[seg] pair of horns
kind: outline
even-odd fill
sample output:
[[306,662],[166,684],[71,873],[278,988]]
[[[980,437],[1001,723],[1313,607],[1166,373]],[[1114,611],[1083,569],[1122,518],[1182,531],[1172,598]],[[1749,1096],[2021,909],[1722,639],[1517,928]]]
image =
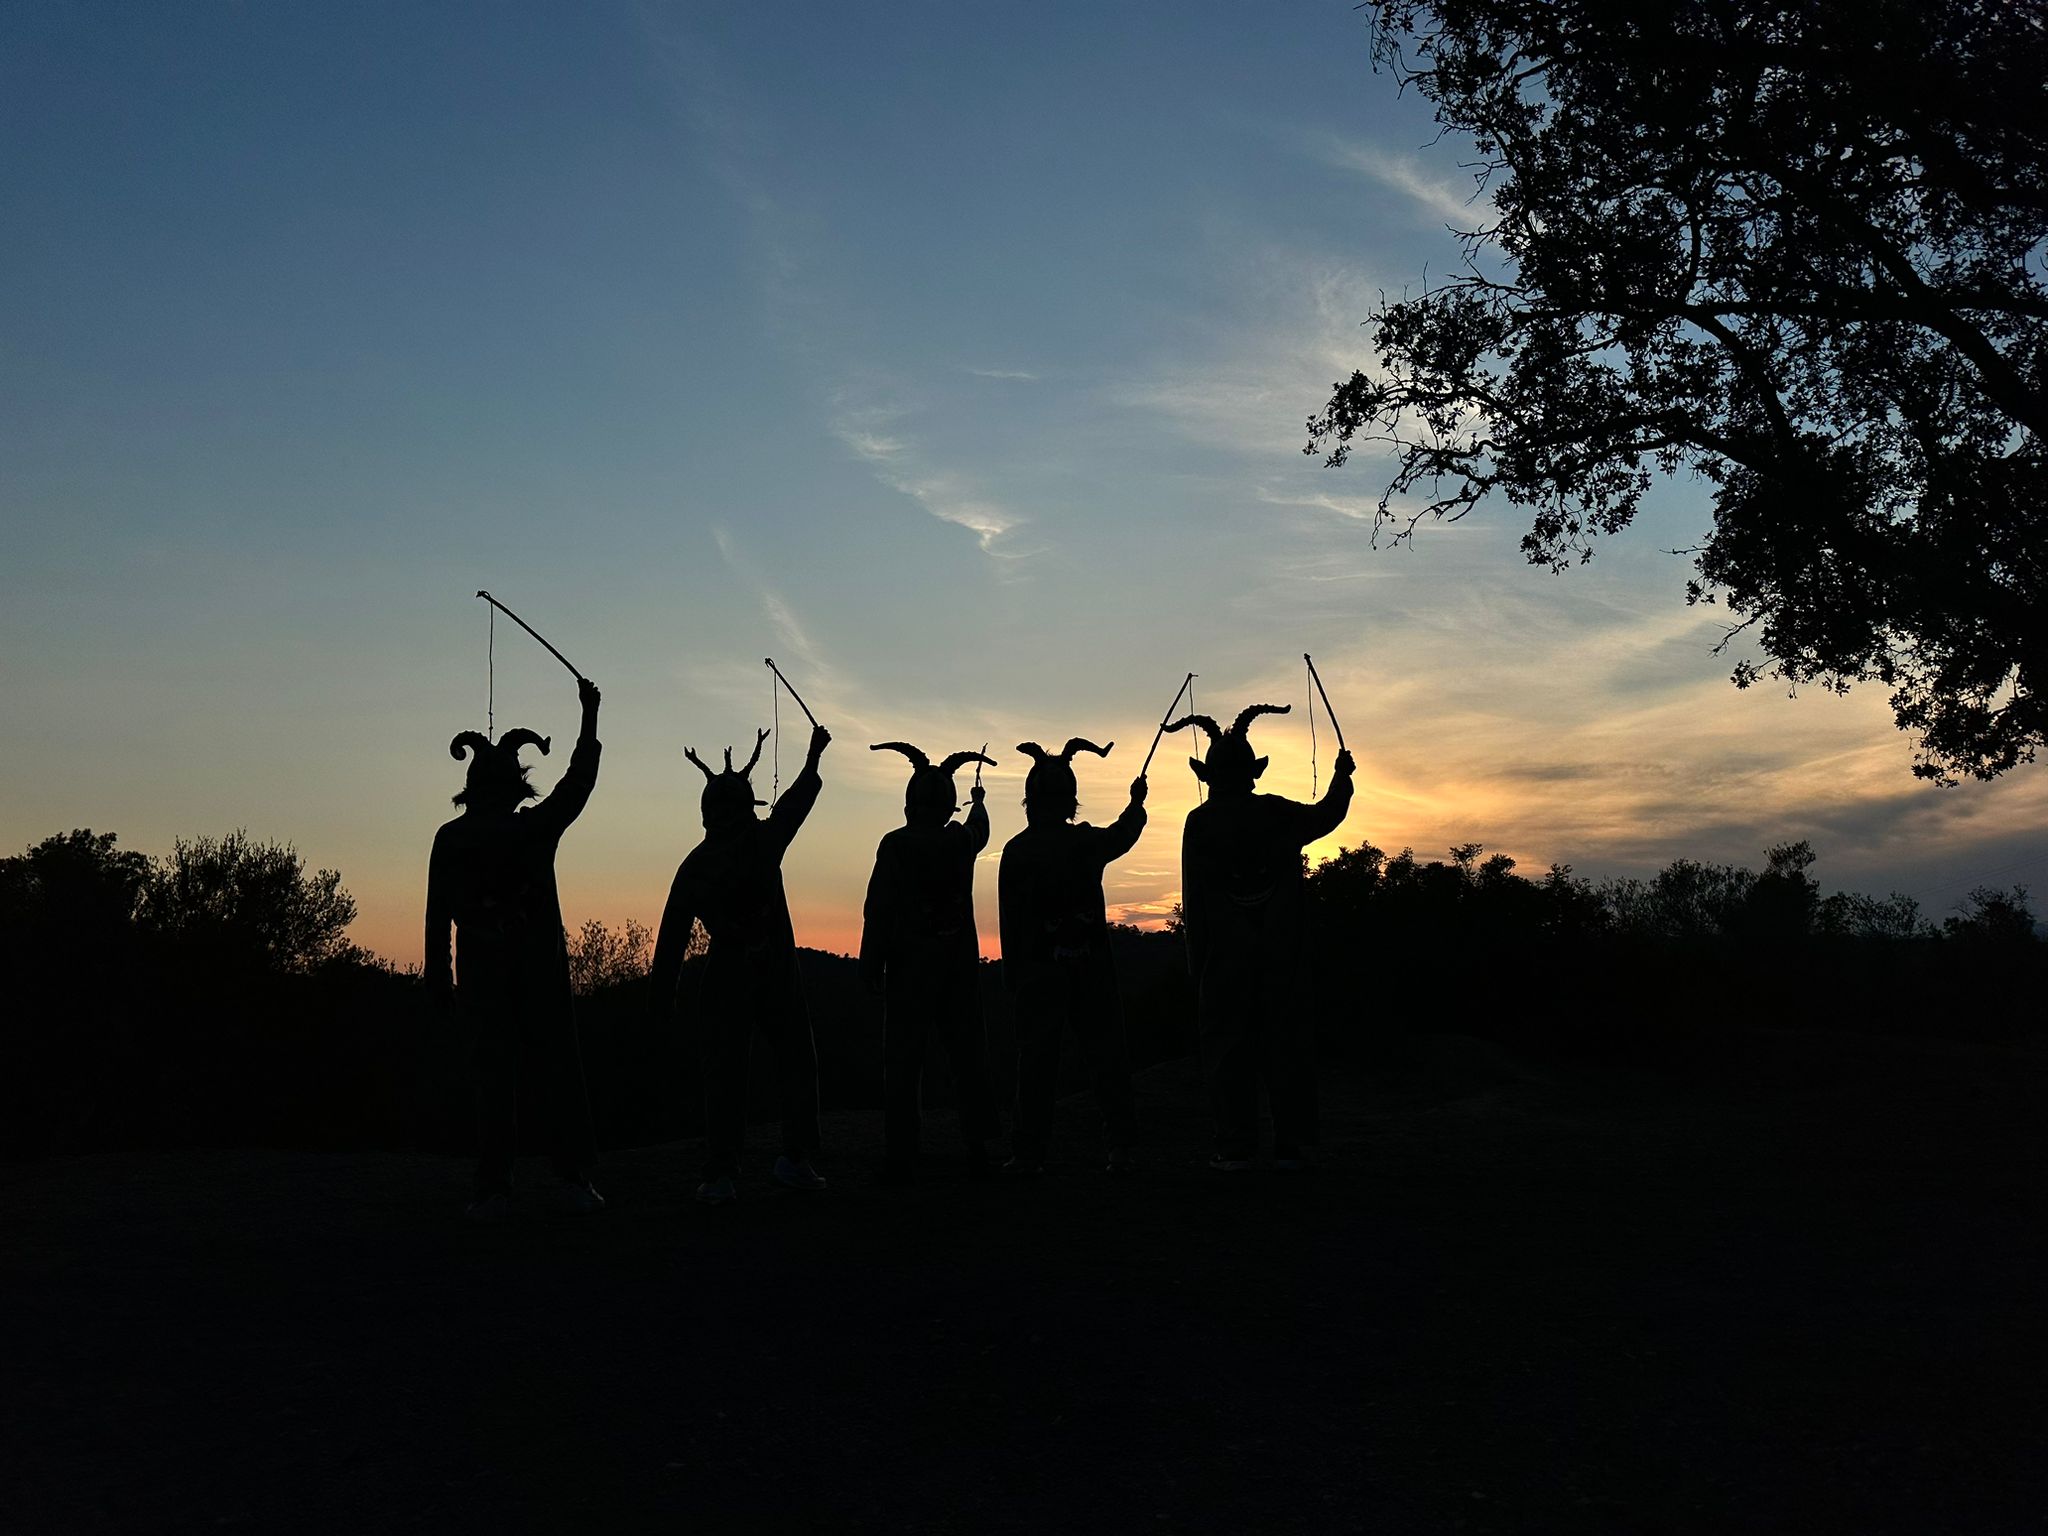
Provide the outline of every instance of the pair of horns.
[[1032,757],[1036,763],[1042,765],[1048,762],[1069,763],[1077,751],[1084,751],[1107,758],[1115,743],[1097,745],[1083,738],[1075,737],[1069,739],[1063,749],[1055,755],[1035,742],[1026,742],[1018,745],[1017,750]]
[[478,760],[487,752],[498,749],[515,757],[521,746],[535,745],[544,756],[550,752],[551,739],[526,728],[515,728],[507,732],[495,745],[483,734],[472,730],[459,733],[450,743],[450,755],[459,762],[467,749]]
[[1165,731],[1174,732],[1190,726],[1197,726],[1206,732],[1213,744],[1229,736],[1244,740],[1249,726],[1254,719],[1263,714],[1285,714],[1290,712],[1291,705],[1254,704],[1246,707],[1237,717],[1227,732],[1222,730],[1211,716],[1191,714],[1164,727]]
[[[915,769],[922,770],[933,766],[927,755],[920,749],[908,743],[892,741],[870,745],[870,751],[890,750],[897,751],[909,758]],[[979,752],[965,751],[951,754],[937,765],[940,772],[949,777],[967,762],[979,762],[988,766],[995,766],[997,761]]]
[[[724,748],[724,772],[746,778],[758,762],[762,745],[771,733],[765,729],[760,729],[751,755],[744,766],[735,771],[732,758],[732,747]],[[719,776],[695,753],[694,748],[687,747],[683,750],[686,758],[702,772],[708,781]]]

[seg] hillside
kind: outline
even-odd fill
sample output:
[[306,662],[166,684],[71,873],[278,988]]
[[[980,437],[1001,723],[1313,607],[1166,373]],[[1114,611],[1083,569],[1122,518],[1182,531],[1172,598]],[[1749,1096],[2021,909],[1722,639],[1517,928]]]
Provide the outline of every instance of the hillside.
[[[918,1189],[876,1189],[877,1114],[829,1117],[831,1195],[811,1203],[772,1189],[766,1129],[757,1127],[744,1200],[726,1211],[688,1203],[696,1152],[686,1143],[613,1154],[602,1179],[613,1209],[595,1222],[478,1229],[459,1222],[465,1165],[434,1155],[235,1151],[69,1156],[0,1169],[9,1383],[0,1447],[13,1522],[36,1532],[605,1530],[1188,1531],[2014,1530],[2037,1523],[2048,1483],[2039,1454],[2048,1333],[2039,1304],[2046,1058],[2034,1048],[1759,1032],[1678,1073],[1526,1061],[1464,1036],[1420,1036],[1399,1058],[1328,1082],[1330,1165],[1312,1177],[1208,1173],[1193,1064],[1170,1060],[1142,1076],[1147,1168],[1112,1182],[1076,1156],[1040,1181],[973,1186],[940,1157]],[[1066,1147],[1090,1146],[1085,1100],[1061,1106]]]

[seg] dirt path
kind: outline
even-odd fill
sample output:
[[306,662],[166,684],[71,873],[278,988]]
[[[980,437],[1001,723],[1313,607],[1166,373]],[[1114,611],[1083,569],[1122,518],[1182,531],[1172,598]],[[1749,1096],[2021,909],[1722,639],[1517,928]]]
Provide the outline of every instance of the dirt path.
[[[878,1116],[829,1116],[831,1195],[809,1202],[768,1185],[769,1140],[757,1135],[742,1203],[716,1212],[687,1203],[696,1155],[682,1145],[613,1155],[602,1184],[614,1208],[593,1223],[478,1229],[457,1222],[466,1169],[449,1159],[260,1151],[72,1158],[0,1170],[5,1249],[4,1525],[26,1531],[852,1530],[1000,1532],[2039,1531],[2048,1517],[2048,1328],[2042,1313],[2043,1056],[1978,1047],[1759,1035],[1704,1079],[1527,1066],[1473,1040],[1426,1039],[1398,1070],[1336,1073],[1328,1084],[1330,1166],[1316,1177],[1209,1174],[1192,1067],[1172,1062],[1144,1075],[1141,1108],[1153,1142],[1143,1173],[1113,1182],[1078,1160],[1036,1182],[971,1185],[944,1163],[916,1190],[873,1187]],[[1085,1103],[1066,1104],[1061,1133],[1068,1148],[1089,1146]]]

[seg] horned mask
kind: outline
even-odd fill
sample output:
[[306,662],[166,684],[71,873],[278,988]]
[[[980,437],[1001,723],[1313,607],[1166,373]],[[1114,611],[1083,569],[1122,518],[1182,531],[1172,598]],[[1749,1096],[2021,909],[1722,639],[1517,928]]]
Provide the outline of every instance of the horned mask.
[[450,756],[460,762],[468,751],[470,758],[464,790],[453,798],[455,804],[466,806],[492,801],[516,803],[538,796],[527,777],[528,769],[518,760],[518,752],[523,746],[535,745],[544,756],[550,751],[551,739],[526,728],[509,729],[495,744],[486,735],[472,730],[459,733],[450,743]]
[[736,819],[743,816],[751,821],[754,808],[766,803],[755,797],[750,779],[751,772],[758,762],[762,746],[770,733],[760,729],[752,754],[742,768],[734,769],[732,748],[725,748],[723,771],[716,772],[691,748],[685,747],[685,757],[703,773],[706,780],[700,803],[702,819],[708,828],[716,821]]
[[1056,754],[1033,742],[1020,743],[1017,750],[1031,757],[1034,763],[1025,780],[1026,805],[1036,802],[1042,807],[1062,806],[1069,815],[1078,799],[1077,781],[1070,761],[1078,750],[1104,757],[1108,756],[1115,743],[1097,745],[1085,739],[1076,737],[1068,740],[1064,747]]
[[1216,792],[1248,791],[1268,766],[1269,759],[1254,755],[1247,735],[1251,721],[1263,714],[1288,714],[1291,705],[1254,704],[1246,707],[1227,730],[1220,729],[1212,717],[1193,713],[1165,727],[1169,732],[1195,725],[1209,736],[1209,745],[1203,759],[1189,758],[1194,774]]
[[940,819],[949,818],[958,807],[958,794],[952,779],[959,768],[970,761],[995,766],[995,760],[973,751],[955,752],[935,765],[920,748],[902,742],[887,742],[871,745],[870,751],[891,750],[904,754],[914,766],[906,788],[905,811],[921,810],[939,814]]

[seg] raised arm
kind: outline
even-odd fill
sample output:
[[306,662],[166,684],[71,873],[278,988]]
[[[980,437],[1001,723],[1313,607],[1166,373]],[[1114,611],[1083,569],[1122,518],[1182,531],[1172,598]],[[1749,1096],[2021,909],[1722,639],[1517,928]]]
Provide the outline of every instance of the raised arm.
[[814,806],[822,788],[818,765],[823,751],[831,739],[828,731],[822,726],[814,726],[805,765],[782,794],[766,820],[770,839],[778,855],[786,850]]
[[1320,800],[1311,805],[1302,806],[1296,823],[1300,846],[1306,847],[1310,843],[1334,831],[1344,821],[1353,793],[1354,759],[1347,749],[1339,753],[1333,769],[1330,785]]
[[1099,830],[1094,853],[1105,865],[1123,856],[1134,846],[1147,823],[1147,815],[1144,806],[1148,790],[1147,778],[1141,775],[1131,782],[1129,802],[1114,822]]
[[601,747],[596,735],[596,724],[601,695],[595,684],[586,679],[578,679],[581,719],[580,730],[566,772],[548,796],[526,814],[540,819],[541,824],[558,836],[580,815],[593,791],[597,777]]
[[970,790],[970,808],[962,823],[971,856],[977,856],[987,845],[990,838],[990,820],[985,808],[986,790],[977,783]]

